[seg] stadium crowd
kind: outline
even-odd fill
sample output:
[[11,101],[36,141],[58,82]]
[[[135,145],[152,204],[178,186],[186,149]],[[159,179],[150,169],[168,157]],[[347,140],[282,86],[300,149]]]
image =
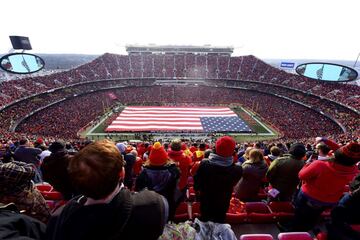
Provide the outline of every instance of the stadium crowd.
[[[125,105],[141,105],[158,104],[162,105],[175,104],[181,102],[186,105],[207,105],[211,104],[224,105],[241,105],[249,109],[256,107],[254,110],[268,122],[282,132],[284,137],[290,139],[294,139],[317,136],[318,135],[334,135],[341,134],[341,129],[334,122],[320,114],[298,104],[291,103],[287,100],[260,92],[248,91],[237,89],[205,87],[184,87],[178,86],[174,87],[155,86],[151,87],[142,87],[130,88],[94,93],[77,97],[50,107],[31,116],[21,123],[17,129],[18,132],[36,134],[42,136],[53,136],[68,139],[76,138],[77,131],[99,116],[104,113],[104,109],[108,107],[114,107],[117,101]],[[116,99],[112,99],[108,96],[112,94],[116,95]]]
[[[224,136],[213,142],[207,140],[194,142],[184,139],[174,139],[169,142],[140,142],[136,143],[122,142],[115,143],[108,140],[64,142],[60,140],[39,138],[34,141],[22,137],[15,142],[7,142],[8,148],[1,150],[0,169],[1,173],[0,196],[0,235],[2,239],[12,236],[34,239],[135,239],[173,239],[176,233],[187,239],[197,239],[213,228],[224,239],[237,239],[242,232],[234,232],[229,224],[278,222],[279,231],[307,232],[314,236],[319,234],[330,239],[358,239],[360,233],[352,229],[352,225],[360,223],[358,211],[360,144],[354,141],[342,145],[323,137],[308,139],[307,146],[299,142],[286,142],[280,141],[248,143],[236,143],[232,137]],[[264,206],[269,207],[286,202],[294,207],[286,222],[274,210],[255,216],[250,206]],[[318,225],[325,223],[326,229],[319,233]],[[182,207],[190,204],[192,215],[188,216],[188,210]],[[323,213],[332,211],[328,219],[321,217]],[[194,222],[183,222],[189,218]]]
[[271,83],[294,88],[334,100],[359,110],[360,101],[359,94],[359,87],[355,85],[333,84],[309,79],[282,71],[269,65],[253,56],[232,57],[226,56],[210,55],[202,56],[189,53],[181,55],[168,54],[160,55],[153,54],[143,55],[126,55],[105,54],[89,63],[83,65],[77,68],[45,76],[28,78],[10,81],[4,81],[0,83],[1,87],[0,99],[3,105],[14,101],[23,97],[60,87],[82,82],[95,81],[100,79],[119,78],[179,78],[224,79],[255,81],[267,83]]
[[[340,239],[345,236],[359,237],[359,233],[350,227],[354,224],[360,224],[359,203],[359,172],[358,163],[360,159],[359,130],[360,115],[348,107],[360,110],[359,86],[330,84],[290,74],[275,68],[252,56],[232,57],[215,55],[173,54],[123,55],[105,54],[93,61],[77,68],[45,76],[1,82],[0,99],[4,108],[0,111],[0,179],[0,225],[0,238],[5,240],[10,232],[34,239],[113,239],[117,238],[126,239],[171,239],[172,227],[184,227],[186,234],[201,235],[216,226],[226,239],[238,239],[228,223],[278,221],[280,231],[309,231],[316,236],[319,217],[332,211],[326,224],[328,239]],[[120,104],[131,105],[242,106],[251,110],[283,135],[277,140],[255,143],[236,143],[231,137],[222,137],[215,141],[195,142],[184,139],[167,142],[114,143],[107,140],[94,142],[78,139],[77,131],[95,121],[109,109]],[[285,225],[272,209],[262,218],[254,218],[250,211],[251,203],[261,205],[261,199],[266,209],[271,208],[273,202],[286,202],[294,207],[290,222]],[[156,78],[205,78],[204,85],[166,86],[154,85]],[[167,224],[168,220],[182,223],[184,225]],[[10,130],[19,123],[15,133]],[[183,223],[191,218],[192,223]],[[315,138],[323,135],[329,138]],[[23,223],[19,228],[18,221]]]

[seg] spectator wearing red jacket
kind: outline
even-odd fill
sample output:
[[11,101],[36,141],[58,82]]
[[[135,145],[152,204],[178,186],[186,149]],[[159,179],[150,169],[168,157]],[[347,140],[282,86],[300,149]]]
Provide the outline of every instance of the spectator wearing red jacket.
[[168,152],[169,159],[170,159],[176,163],[180,170],[180,179],[178,185],[178,187],[181,193],[179,198],[181,199],[185,196],[187,187],[187,182],[189,174],[189,172],[192,161],[181,149],[181,140],[179,139],[175,139],[171,142],[170,149]]
[[359,171],[355,165],[360,159],[360,144],[356,143],[351,143],[342,147],[335,151],[335,157],[333,160],[325,161],[316,161],[306,164],[299,173],[299,177],[303,184],[299,192],[295,201],[295,217],[291,231],[308,231],[314,227],[320,215],[325,209],[336,205],[343,193],[345,185],[352,181]]

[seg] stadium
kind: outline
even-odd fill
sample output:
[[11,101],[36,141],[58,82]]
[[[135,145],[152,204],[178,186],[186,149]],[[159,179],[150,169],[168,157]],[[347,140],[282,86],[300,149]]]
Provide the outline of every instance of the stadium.
[[[316,79],[302,75],[299,66],[319,62],[281,60],[281,64],[273,64],[254,54],[233,54],[240,48],[232,46],[172,44],[126,44],[122,53],[108,52],[85,57],[73,64],[63,59],[52,60],[49,56],[38,54],[46,67],[35,74],[14,74],[12,65],[4,67],[2,60],[16,54],[23,55],[22,65],[27,69],[24,50],[1,55],[0,84],[0,153],[0,220],[0,229],[4,229],[4,239],[9,228],[4,226],[13,225],[17,235],[34,239],[236,239],[244,240],[300,239],[360,239],[359,185],[360,171],[360,86],[355,78],[353,82],[325,81],[324,64],[316,73]],[[17,225],[15,218],[25,222],[28,232]],[[355,65],[327,64],[352,69],[357,74]]]

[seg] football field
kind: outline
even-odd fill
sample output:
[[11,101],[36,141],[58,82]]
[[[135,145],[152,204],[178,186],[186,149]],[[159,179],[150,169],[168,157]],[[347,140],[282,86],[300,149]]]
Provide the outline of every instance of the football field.
[[272,139],[278,137],[278,133],[253,113],[241,107],[236,107],[232,108],[226,107],[187,107],[141,106],[119,106],[115,112],[111,110],[105,114],[98,123],[88,128],[80,134],[84,137],[95,140],[106,138],[110,138],[116,141],[121,140],[147,140],[160,139],[164,138],[169,139],[177,137],[182,138],[206,138],[210,136],[215,137],[225,135],[231,135],[238,141],[252,141]]

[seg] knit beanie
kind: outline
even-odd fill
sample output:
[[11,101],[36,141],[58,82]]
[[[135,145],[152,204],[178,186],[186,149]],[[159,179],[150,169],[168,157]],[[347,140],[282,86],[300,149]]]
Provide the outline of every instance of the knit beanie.
[[306,154],[306,149],[304,145],[305,144],[299,143],[296,143],[292,144],[289,150],[289,153],[298,159],[299,159],[303,158]]
[[151,164],[151,165],[158,166],[164,165],[167,161],[168,159],[168,155],[167,153],[162,146],[160,142],[155,142],[149,156],[149,160]]
[[121,153],[124,153],[126,149],[126,145],[123,143],[117,143],[116,146]]
[[224,157],[228,157],[233,155],[235,148],[236,143],[234,139],[233,138],[228,136],[225,136],[220,138],[216,141],[216,145],[215,147],[217,156],[218,155]]
[[355,164],[359,161],[360,161],[360,144],[352,142],[342,147],[335,151],[335,162],[339,163],[339,164],[347,166],[351,166]]
[[64,152],[65,150],[65,143],[62,141],[58,140],[58,141],[53,142],[49,147],[48,149],[51,153]]

